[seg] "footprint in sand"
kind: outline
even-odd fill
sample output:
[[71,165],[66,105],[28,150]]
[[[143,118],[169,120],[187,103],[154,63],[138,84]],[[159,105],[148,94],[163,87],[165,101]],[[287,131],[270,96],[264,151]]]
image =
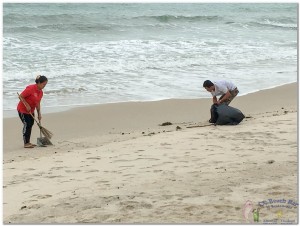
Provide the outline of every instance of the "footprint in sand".
[[160,145],[162,146],[171,145],[173,144],[165,143],[161,143]]
[[33,171],[37,169],[32,168],[28,168],[23,171]]
[[49,179],[58,178],[62,178],[64,176],[58,175],[56,176],[47,176],[44,178],[51,178]]
[[52,195],[34,195],[32,196],[31,197],[31,198],[44,199],[46,199],[52,197]]
[[99,172],[99,170],[90,170],[86,171],[86,173],[90,173]]
[[22,210],[23,209],[38,209],[42,207],[44,205],[38,204],[32,204],[34,205],[26,206],[26,205],[21,207],[20,209]]
[[89,158],[85,158],[88,160],[101,160],[101,157],[87,157]]
[[144,152],[146,150],[138,150],[136,151],[135,152],[135,153]]
[[54,167],[50,169],[50,171],[53,170],[59,170],[64,168],[66,167]]
[[35,191],[40,189],[30,189],[32,190],[28,190],[21,192],[24,193]]
[[81,172],[81,170],[65,170],[66,173],[72,173]]
[[140,209],[142,208],[149,209],[153,207],[152,204],[144,202],[140,202],[142,203],[135,201],[126,201],[124,202],[120,202],[120,205],[123,207],[121,208],[127,210]]

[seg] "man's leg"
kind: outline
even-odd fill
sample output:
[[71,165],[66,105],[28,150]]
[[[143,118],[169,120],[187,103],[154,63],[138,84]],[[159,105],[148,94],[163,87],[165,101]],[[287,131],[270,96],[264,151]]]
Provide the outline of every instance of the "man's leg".
[[[224,104],[229,105],[232,100],[236,97],[239,92],[237,88],[231,91],[230,92],[231,96],[225,101],[222,103],[226,103]],[[224,95],[219,98],[221,99]]]

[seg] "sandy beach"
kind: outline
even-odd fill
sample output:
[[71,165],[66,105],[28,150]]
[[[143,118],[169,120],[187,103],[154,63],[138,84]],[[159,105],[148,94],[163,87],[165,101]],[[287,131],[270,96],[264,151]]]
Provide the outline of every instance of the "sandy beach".
[[[298,83],[293,83],[257,92],[235,98],[230,105],[241,110],[247,117],[238,126],[224,126],[188,127],[207,124],[211,102],[211,98],[187,100],[168,100],[148,102],[136,102],[109,104],[75,108],[67,111],[43,115],[42,125],[54,133],[53,146],[24,149],[21,136],[22,124],[19,118],[4,118],[3,123],[3,223],[37,224],[42,223],[213,223],[247,223],[243,213],[245,202],[250,201],[256,210],[261,202],[259,222],[298,223],[298,189],[297,184],[298,172],[297,113]],[[31,143],[35,142],[39,134],[38,126],[34,125]],[[172,122],[170,126],[160,126],[165,122]],[[251,212],[248,220],[254,219]]]

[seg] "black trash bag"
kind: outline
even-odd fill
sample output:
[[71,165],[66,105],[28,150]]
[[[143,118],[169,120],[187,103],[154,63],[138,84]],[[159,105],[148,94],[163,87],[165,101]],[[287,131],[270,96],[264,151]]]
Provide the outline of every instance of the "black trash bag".
[[217,104],[213,104],[211,107],[210,111],[211,115],[211,117],[209,121],[211,123],[216,123],[216,122],[218,118],[217,108],[218,106]]
[[210,120],[211,122],[216,124],[217,125],[236,125],[240,123],[245,117],[243,113],[238,109],[232,107],[225,104],[218,105],[214,104],[211,108],[211,118]]

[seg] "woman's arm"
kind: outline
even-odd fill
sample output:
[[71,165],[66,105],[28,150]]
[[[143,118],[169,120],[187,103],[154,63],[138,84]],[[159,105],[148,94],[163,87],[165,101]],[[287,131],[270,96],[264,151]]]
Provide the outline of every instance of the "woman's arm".
[[30,106],[26,101],[24,97],[23,97],[21,93],[19,96],[19,98],[25,106],[28,112],[32,111],[31,110],[31,107]]
[[40,122],[42,117],[41,116],[40,106],[40,102],[39,102],[36,108],[37,110],[38,115],[38,119]]

